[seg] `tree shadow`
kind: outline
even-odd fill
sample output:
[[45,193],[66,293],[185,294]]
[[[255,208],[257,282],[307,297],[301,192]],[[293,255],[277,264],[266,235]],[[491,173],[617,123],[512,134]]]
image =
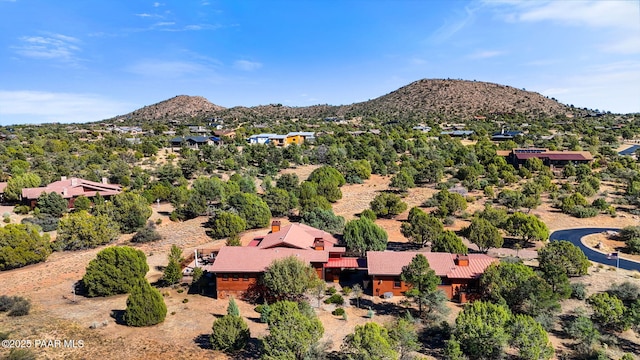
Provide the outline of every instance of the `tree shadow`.
[[[360,309],[370,309],[374,311],[374,315],[390,315],[397,316],[403,313],[405,313],[406,309],[405,307],[400,305],[388,302],[374,303],[371,298],[360,298]],[[364,318],[368,318],[369,316],[368,314],[363,316]]]
[[418,250],[422,248],[420,245],[408,242],[391,242],[391,241],[387,243],[387,250],[394,251],[407,251]]
[[82,281],[83,280],[79,280],[75,282],[73,286],[73,290],[75,294],[76,295],[85,297],[89,297],[88,292]]
[[627,353],[636,354],[640,354],[640,343],[634,342],[623,338],[617,337],[618,343],[618,347],[623,351]]
[[210,350],[213,349],[212,344],[211,346],[210,335],[212,334],[201,334],[197,336],[196,336],[193,341],[199,348],[204,349]]
[[125,310],[115,309],[111,311],[110,316],[114,319],[115,323],[121,325],[125,325],[126,327],[126,321],[125,323],[124,318]]
[[231,359],[235,359],[239,360],[246,359],[260,359],[262,354],[262,344],[261,340],[257,338],[251,337],[248,342],[247,346],[241,351],[237,353],[231,354],[229,355]]

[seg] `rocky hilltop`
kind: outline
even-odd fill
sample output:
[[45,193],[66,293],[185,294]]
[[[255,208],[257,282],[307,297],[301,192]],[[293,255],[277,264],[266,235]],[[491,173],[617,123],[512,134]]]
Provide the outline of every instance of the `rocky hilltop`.
[[567,112],[567,106],[534,92],[519,89],[508,86],[485,82],[456,80],[423,79],[410,84],[388,94],[372,100],[348,106],[348,114],[395,114],[399,116],[414,114],[424,116],[432,116],[448,118],[455,117],[463,119],[476,115],[489,115],[494,114],[517,113],[529,116],[537,116],[543,113],[549,115],[563,114]]
[[305,107],[290,107],[277,104],[248,107],[241,106],[230,108],[218,106],[199,96],[178,96],[116,118],[136,121],[155,120],[186,120],[219,117],[231,120],[252,122],[294,118],[315,119],[330,117],[352,118],[359,116],[373,116],[381,119],[414,118],[464,119],[475,116],[484,116],[496,114],[522,114],[528,117],[550,116],[567,113],[570,109],[565,105],[534,92],[487,82],[441,79],[423,79],[410,84],[390,93],[369,101],[340,106],[320,105]]
[[139,121],[152,120],[179,120],[205,117],[225,109],[212,103],[202,96],[195,96],[179,95],[152,105],[149,105],[125,115],[116,117],[116,119],[130,119]]

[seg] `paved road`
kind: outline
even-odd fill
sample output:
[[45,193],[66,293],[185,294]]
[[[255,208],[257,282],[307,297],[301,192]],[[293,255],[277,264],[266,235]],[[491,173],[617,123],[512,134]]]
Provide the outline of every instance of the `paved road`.
[[[550,236],[550,241],[566,240],[581,248],[589,260],[611,266],[616,266],[617,260],[607,258],[606,254],[601,253],[583,245],[581,241],[581,238],[588,235],[608,231],[617,231],[620,229],[614,228],[581,228],[577,229],[571,229],[555,231]],[[626,260],[621,258],[619,261],[619,267],[623,269],[640,271],[640,263]]]

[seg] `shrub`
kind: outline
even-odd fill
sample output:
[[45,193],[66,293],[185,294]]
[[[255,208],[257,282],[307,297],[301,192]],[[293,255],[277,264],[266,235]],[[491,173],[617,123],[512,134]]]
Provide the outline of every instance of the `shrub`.
[[3,359],[10,360],[34,360],[36,359],[36,355],[29,349],[11,349],[10,353]]
[[0,298],[0,312],[8,312],[8,316],[21,316],[28,315],[31,307],[31,302],[27,299],[22,297],[16,296],[11,297],[11,296],[2,295]]
[[127,300],[127,305],[124,316],[125,325],[138,327],[154,325],[163,322],[166,316],[167,310],[163,297],[158,290],[154,288],[144,279],[138,279],[132,290]]
[[332,311],[332,313],[333,315],[338,316],[343,316],[345,314],[345,310],[342,308],[339,307]]
[[326,304],[330,304],[343,305],[344,303],[344,299],[341,295],[337,294],[334,294],[324,301]]
[[210,229],[210,234],[214,239],[219,239],[236,235],[245,230],[247,226],[246,221],[239,215],[229,212],[224,211],[219,213],[208,221],[206,225]]
[[0,228],[0,270],[7,270],[20,267],[45,260],[51,252],[51,248],[50,239],[48,234],[40,235],[38,228],[28,224],[10,224]]
[[607,291],[610,295],[615,296],[624,302],[629,303],[634,301],[640,298],[640,286],[634,283],[628,282],[630,281],[626,281],[620,284],[613,284]]
[[327,294],[329,295],[333,295],[337,293],[337,289],[334,287],[329,287],[327,290]]
[[576,206],[570,210],[571,215],[572,215],[578,218],[585,218],[594,217],[598,215],[599,211],[597,208],[592,207],[588,207],[577,205],[579,206]]
[[342,292],[345,296],[349,296],[349,295],[352,291],[352,289],[350,287],[346,286],[344,288],[343,286]]
[[586,299],[586,294],[587,296],[586,289],[586,284],[585,284],[581,282],[576,282],[578,283],[573,283],[570,285],[571,289],[571,298],[582,300]]
[[214,321],[212,328],[213,332],[210,338],[211,343],[214,349],[226,352],[233,352],[243,349],[247,344],[250,337],[250,332],[246,323],[240,316],[232,315],[226,315]]
[[14,213],[21,215],[25,215],[29,213],[30,209],[30,207],[26,205],[16,205],[14,209]]
[[148,221],[146,226],[140,229],[132,238],[132,242],[137,243],[145,243],[155,241],[162,239],[162,236],[156,231],[156,225],[152,221]]
[[31,304],[29,300],[24,298],[18,297],[17,297],[14,303],[9,311],[7,315],[10,316],[23,316],[28,315],[29,312],[31,307]]
[[21,224],[30,224],[39,226],[43,232],[48,232],[53,231],[57,229],[60,221],[59,218],[53,216],[48,214],[41,214],[37,216],[29,218],[25,218],[21,220]]
[[70,214],[60,221],[58,235],[55,242],[63,249],[68,250],[78,250],[96,247],[110,242],[118,238],[119,234],[118,225],[111,220],[107,215],[100,215],[94,216],[85,211],[82,211]]
[[82,283],[87,291],[88,296],[92,297],[99,296],[108,296],[118,294],[127,293],[132,290],[132,285],[143,279],[149,269],[146,261],[146,257],[142,251],[126,246],[119,246],[105,248],[97,254],[96,259],[92,260],[87,267],[86,273],[82,279]]

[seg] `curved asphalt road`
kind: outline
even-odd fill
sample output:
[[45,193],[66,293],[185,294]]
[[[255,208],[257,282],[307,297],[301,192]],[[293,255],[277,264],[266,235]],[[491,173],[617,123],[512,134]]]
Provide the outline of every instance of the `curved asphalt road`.
[[[580,248],[591,261],[615,267],[617,260],[613,259],[607,259],[607,255],[593,250],[590,248],[583,245],[581,241],[581,238],[588,235],[608,231],[617,231],[620,229],[612,228],[580,228],[576,229],[571,229],[555,231],[550,236],[550,241],[566,240],[569,241]],[[630,261],[620,258],[619,263],[619,267],[623,269],[640,271],[640,263],[632,261]]]

